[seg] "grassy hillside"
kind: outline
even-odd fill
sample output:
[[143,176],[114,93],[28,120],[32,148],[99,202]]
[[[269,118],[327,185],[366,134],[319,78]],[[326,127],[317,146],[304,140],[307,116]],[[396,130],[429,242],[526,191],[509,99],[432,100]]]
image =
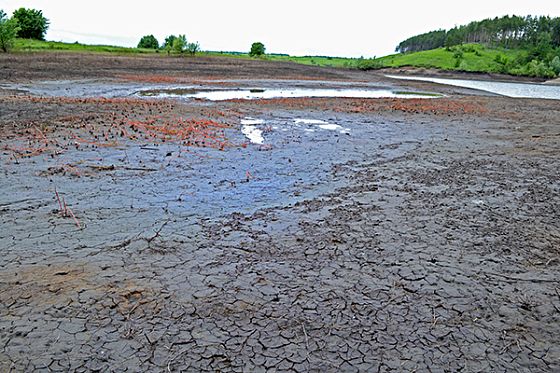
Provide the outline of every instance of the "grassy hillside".
[[356,66],[358,59],[335,57],[313,56],[295,57],[297,56],[276,56],[272,55],[265,57],[269,60],[280,61],[288,61],[308,65],[331,67],[338,67],[351,68]]
[[[17,39],[14,46],[14,51],[18,52],[29,51],[60,51],[83,52],[106,53],[129,54],[159,54],[154,49],[131,48],[102,45],[90,45],[75,43],[70,43],[24,39]],[[318,56],[320,57],[312,56],[298,57],[294,56],[269,54],[261,58],[264,60],[277,61],[288,61],[302,64],[318,66],[343,67],[356,67],[357,59],[334,57]],[[198,55],[211,56],[219,56],[235,58],[251,58],[248,53],[232,52],[199,52]],[[163,51],[159,51],[160,55],[168,55]]]
[[[531,60],[529,51],[525,49],[514,49],[492,48],[477,44],[467,44],[448,48],[441,48],[425,51],[395,54],[375,59],[359,59],[323,56],[309,56],[299,57],[295,56],[270,54],[260,58],[264,60],[291,62],[308,65],[341,68],[358,68],[364,70],[369,70],[387,67],[400,67],[407,66],[432,68],[456,71],[502,73],[525,76],[552,78],[558,75],[560,68],[552,63],[548,65],[541,61]],[[87,45],[76,43],[70,43],[17,39],[14,48],[14,52],[37,51],[63,51],[126,54],[149,54],[163,56],[167,56],[167,52],[148,49],[134,48],[100,45]],[[209,56],[217,56],[233,58],[251,58],[248,53],[232,52],[201,52],[196,55]]]
[[129,54],[140,53],[144,54],[149,53],[155,53],[155,51],[150,49],[132,48],[114,46],[100,45],[88,45],[76,43],[69,43],[49,41],[42,41],[30,39],[16,39],[14,47],[14,51],[61,51],[84,52],[94,52],[117,53],[124,53]]
[[558,66],[554,66],[554,61],[550,64],[531,58],[529,49],[521,49],[491,48],[478,44],[467,44],[448,48],[441,48],[425,51],[395,54],[375,59],[358,61],[357,67],[364,70],[377,69],[387,67],[401,67],[406,66],[432,68],[447,70],[489,73],[500,73],[523,76],[550,78],[558,75]]
[[503,61],[514,61],[523,58],[527,55],[526,51],[518,49],[492,49],[476,44],[471,44],[460,47],[454,47],[449,49],[441,48],[425,51],[392,55],[383,57],[376,60],[385,67],[396,67],[409,66],[437,68],[447,70],[457,70],[475,72],[501,72],[503,69]]

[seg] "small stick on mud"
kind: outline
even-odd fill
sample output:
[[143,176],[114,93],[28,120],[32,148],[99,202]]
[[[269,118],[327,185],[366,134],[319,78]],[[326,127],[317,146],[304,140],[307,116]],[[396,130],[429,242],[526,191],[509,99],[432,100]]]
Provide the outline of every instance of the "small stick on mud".
[[64,214],[62,204],[58,193],[56,187],[55,188],[55,193],[59,206],[59,211],[63,216]]
[[68,214],[68,210],[67,205],[63,196],[62,201],[63,207],[64,209],[62,215],[63,217],[67,217],[69,216]]
[[72,217],[74,221],[78,228],[78,229],[82,229],[82,227],[79,221],[73,212],[67,205],[64,198],[61,199],[56,187],[55,188],[55,193],[59,206],[59,211],[62,217]]
[[83,228],[82,227],[79,221],[76,217],[72,210],[66,206],[66,208],[70,215],[73,219],[78,228],[79,229]]
[[154,235],[150,237],[145,239],[147,242],[149,246],[153,240],[154,240],[161,235],[160,234],[164,228],[170,221],[170,218],[163,223],[160,228],[156,230]]
[[309,347],[309,343],[308,336],[306,331],[305,326],[302,322],[301,324],[302,328],[305,338],[306,349],[307,357],[308,362],[310,358]]
[[12,151],[12,155],[14,159],[15,163],[15,164],[19,164],[19,158],[17,157],[17,153],[14,151]]

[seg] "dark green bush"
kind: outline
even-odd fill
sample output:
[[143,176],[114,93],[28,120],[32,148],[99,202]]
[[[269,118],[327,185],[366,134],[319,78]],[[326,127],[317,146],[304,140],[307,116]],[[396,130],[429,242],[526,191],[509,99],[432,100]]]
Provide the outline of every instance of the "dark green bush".
[[265,49],[266,51],[264,44],[260,42],[257,42],[253,43],[250,50],[249,55],[254,57],[257,56],[261,56],[265,54]]
[[22,7],[15,11],[12,18],[17,19],[19,29],[17,33],[17,37],[31,39],[44,40],[44,37],[49,26],[49,21],[43,15],[41,10],[31,9],[27,9]]
[[154,49],[158,49],[159,47],[159,43],[156,38],[152,35],[151,34],[149,35],[143,36],[140,40],[138,44],[138,48]]
[[383,68],[385,66],[379,60],[373,59],[361,59],[356,63],[356,67],[361,70],[366,71],[371,70],[375,70]]
[[172,48],[174,40],[178,37],[174,35],[170,35],[166,37],[164,42],[162,46],[162,48],[169,50]]

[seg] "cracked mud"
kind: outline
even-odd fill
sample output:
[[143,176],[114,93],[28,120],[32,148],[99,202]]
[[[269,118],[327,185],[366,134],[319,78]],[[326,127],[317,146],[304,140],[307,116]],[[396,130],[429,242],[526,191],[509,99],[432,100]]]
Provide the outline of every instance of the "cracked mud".
[[[474,95],[420,82],[413,87],[444,92],[448,97],[421,101],[398,99],[289,99],[215,102],[32,96],[12,88],[0,91],[0,225],[0,371],[200,371],[355,372],[398,371],[471,372],[560,371],[560,111],[556,101],[513,99]],[[288,66],[275,72],[289,79],[365,81],[386,85],[397,84],[376,75]],[[55,69],[50,55],[23,72],[17,57],[3,57],[13,84],[46,80],[40,67]],[[240,128],[242,119],[254,118],[265,140],[263,145],[248,143]],[[115,77],[77,69],[66,75],[57,69],[56,78],[94,77],[125,88]],[[253,78],[272,78],[251,61],[246,67]],[[212,66],[214,76],[244,69],[226,64]],[[346,131],[329,130],[312,123],[334,123]],[[140,61],[123,58],[122,63],[135,71]],[[192,126],[192,132],[177,132],[177,121]],[[75,92],[86,92],[90,83],[81,82]],[[177,73],[171,65],[163,67],[170,77]],[[97,56],[99,65],[115,63]],[[184,76],[195,79],[197,71],[187,71]],[[198,73],[208,79],[203,62]],[[246,72],[231,77],[245,79]]]

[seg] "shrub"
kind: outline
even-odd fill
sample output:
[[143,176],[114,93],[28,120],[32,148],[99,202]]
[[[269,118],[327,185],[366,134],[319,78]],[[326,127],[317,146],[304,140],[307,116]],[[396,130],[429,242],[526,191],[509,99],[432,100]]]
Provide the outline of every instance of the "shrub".
[[150,34],[150,35],[143,36],[140,40],[138,44],[138,48],[154,49],[158,49],[159,47],[159,43],[155,37],[154,36]]
[[194,56],[196,53],[200,51],[200,45],[197,43],[187,43],[186,48],[186,50],[189,54]]
[[557,74],[555,75],[560,75],[560,58],[559,56],[555,56],[551,62],[550,64],[550,68]]
[[548,66],[545,62],[534,59],[526,65],[520,69],[516,70],[516,73],[521,73],[521,75],[526,75],[534,77],[547,78],[552,78],[556,76],[556,74],[553,69]]
[[186,35],[180,35],[173,39],[172,49],[176,52],[178,53],[182,53],[184,52],[187,45]]
[[254,57],[257,56],[261,56],[265,54],[265,47],[263,43],[259,42],[254,42],[256,43],[253,43],[250,50],[249,55]]
[[495,62],[502,65],[507,63],[507,58],[506,58],[501,54],[497,54],[494,59]]
[[14,39],[15,39],[19,28],[18,26],[17,19],[13,18],[7,18],[6,13],[0,9],[0,49],[5,52],[7,52],[12,48]]
[[31,39],[43,40],[46,32],[49,26],[49,21],[43,15],[41,10],[21,8],[13,12],[13,18],[17,19],[19,29],[17,33],[17,37]]
[[177,38],[175,35],[170,35],[166,37],[164,42],[162,46],[162,48],[168,49],[172,48],[174,40]]
[[454,66],[455,68],[459,68],[463,60],[464,55],[462,49],[457,49],[454,53],[453,58],[454,56],[455,61]]
[[380,69],[384,67],[383,63],[381,61],[374,59],[360,59],[356,64],[357,68],[364,71]]

